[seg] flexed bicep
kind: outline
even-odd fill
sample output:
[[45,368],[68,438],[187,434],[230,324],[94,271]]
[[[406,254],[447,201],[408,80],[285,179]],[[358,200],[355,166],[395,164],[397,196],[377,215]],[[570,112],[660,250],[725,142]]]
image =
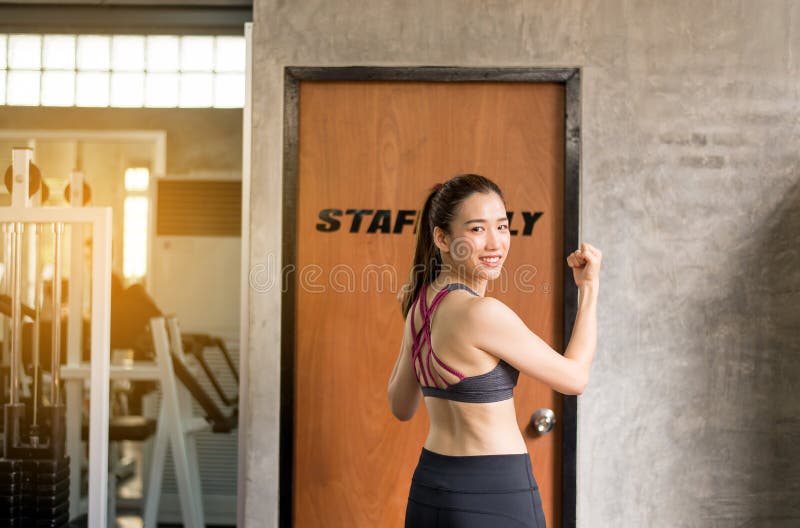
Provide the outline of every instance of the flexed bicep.
[[522,373],[538,380],[563,394],[581,394],[586,384],[584,370],[580,364],[562,355],[532,331],[527,326],[517,314],[502,302],[494,298],[486,297],[472,304],[468,312],[469,323],[475,336],[477,347],[507,362]]

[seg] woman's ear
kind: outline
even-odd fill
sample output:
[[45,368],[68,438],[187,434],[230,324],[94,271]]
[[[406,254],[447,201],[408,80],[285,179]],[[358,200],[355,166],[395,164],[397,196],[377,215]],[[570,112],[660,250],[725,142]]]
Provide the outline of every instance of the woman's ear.
[[437,226],[434,227],[433,236],[434,242],[437,247],[441,252],[445,253],[449,253],[449,242],[448,237],[446,232]]

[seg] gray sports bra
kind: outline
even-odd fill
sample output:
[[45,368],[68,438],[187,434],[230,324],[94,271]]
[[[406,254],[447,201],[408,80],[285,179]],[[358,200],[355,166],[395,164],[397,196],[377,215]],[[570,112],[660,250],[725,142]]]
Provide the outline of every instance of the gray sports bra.
[[[430,317],[436,307],[446,294],[457,289],[463,289],[477,296],[478,294],[462,283],[449,283],[432,300],[430,307],[425,304],[427,284],[423,285],[416,301],[412,306],[411,325],[413,339],[412,348],[412,363],[424,396],[428,396],[471,403],[484,403],[500,401],[511,398],[520,372],[502,359],[498,363],[491,371],[476,376],[466,376],[442,362],[431,348]],[[432,362],[459,378],[458,382],[449,385],[436,370],[432,368]],[[415,308],[418,303],[423,323],[418,333],[414,320]],[[426,342],[428,352],[425,358],[422,357],[422,346]]]

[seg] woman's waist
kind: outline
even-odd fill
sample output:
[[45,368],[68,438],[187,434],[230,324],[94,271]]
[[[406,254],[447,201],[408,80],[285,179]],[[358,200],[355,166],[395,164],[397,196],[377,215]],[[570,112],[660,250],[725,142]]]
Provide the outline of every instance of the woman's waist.
[[456,455],[522,454],[528,451],[516,420],[515,416],[502,417],[494,416],[489,419],[471,419],[461,416],[442,417],[431,413],[429,430],[425,445],[426,449],[443,454]]
[[529,452],[519,453],[479,455],[450,455],[439,453],[423,447],[412,480],[414,485],[446,491],[473,492],[491,492],[502,493],[532,489],[536,485],[532,475],[532,467]]
[[481,434],[454,434],[450,431],[441,431],[432,426],[425,441],[424,446],[427,450],[444,455],[453,456],[527,455],[527,447],[519,429],[512,429],[505,431],[501,429],[494,429]]

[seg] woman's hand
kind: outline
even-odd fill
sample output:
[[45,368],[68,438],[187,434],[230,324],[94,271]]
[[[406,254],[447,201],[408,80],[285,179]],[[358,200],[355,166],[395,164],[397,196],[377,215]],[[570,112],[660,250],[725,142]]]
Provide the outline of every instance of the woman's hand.
[[599,285],[599,275],[602,258],[602,254],[600,250],[584,242],[579,250],[576,250],[567,257],[567,263],[572,269],[576,286],[580,287],[583,284]]
[[401,286],[396,297],[399,304],[402,306],[408,287],[407,283]]

